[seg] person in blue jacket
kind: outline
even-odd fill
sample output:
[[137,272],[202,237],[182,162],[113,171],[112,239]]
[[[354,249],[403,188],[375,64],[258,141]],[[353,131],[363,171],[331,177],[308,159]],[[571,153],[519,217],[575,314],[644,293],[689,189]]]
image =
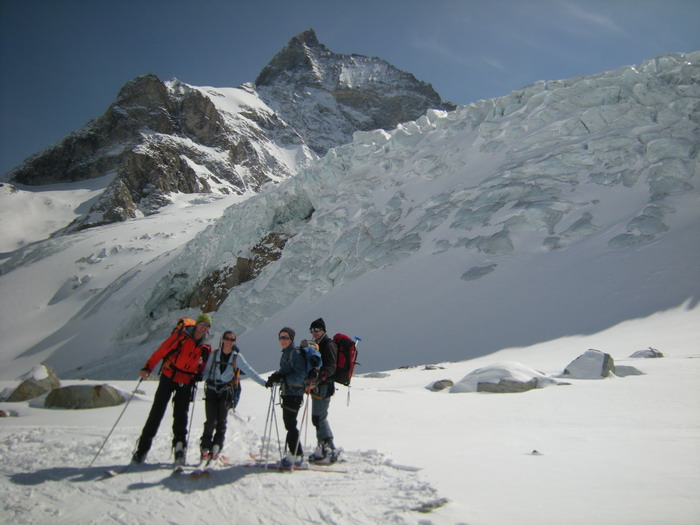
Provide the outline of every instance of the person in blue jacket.
[[294,343],[295,331],[287,326],[280,330],[278,337],[282,352],[280,360],[280,368],[269,377],[266,386],[270,387],[275,383],[281,383],[281,394],[284,426],[287,432],[285,442],[291,461],[296,463],[300,462],[303,455],[303,451],[299,438],[300,434],[297,423],[298,414],[303,402],[306,386],[305,382],[310,368],[317,370],[320,365],[320,354],[316,357],[312,357],[305,349],[299,347]]
[[226,432],[228,411],[236,406],[241,392],[239,377],[241,371],[263,387],[267,382],[249,365],[236,344],[236,334],[231,330],[225,330],[221,338],[219,348],[213,352],[213,356],[204,372],[206,379],[205,402],[205,409],[206,419],[202,436],[200,442],[201,459],[217,458],[223,447]]

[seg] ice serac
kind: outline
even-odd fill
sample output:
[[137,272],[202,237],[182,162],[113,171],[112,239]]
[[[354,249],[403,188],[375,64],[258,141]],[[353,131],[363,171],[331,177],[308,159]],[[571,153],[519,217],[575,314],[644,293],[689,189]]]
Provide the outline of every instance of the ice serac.
[[[257,242],[273,231],[289,237],[278,259],[251,281],[233,288],[217,314],[233,321],[238,332],[261,329],[283,309],[293,319],[309,304],[361,289],[343,286],[362,279],[362,289],[372,290],[372,306],[382,309],[382,324],[378,328],[371,312],[353,312],[353,323],[383,340],[382,326],[411,336],[415,347],[432,346],[428,333],[402,323],[405,304],[429,317],[439,317],[442,328],[458,330],[469,311],[470,339],[486,350],[526,343],[515,327],[530,315],[548,335],[598,329],[607,321],[596,301],[619,306],[619,321],[675,306],[697,295],[697,284],[678,284],[678,278],[662,278],[670,271],[692,275],[690,257],[670,252],[663,267],[656,266],[661,240],[697,238],[700,113],[700,52],[656,57],[640,65],[591,76],[529,85],[504,97],[457,108],[452,112],[429,110],[425,116],[388,131],[355,132],[353,142],[333,149],[295,177],[227,211],[220,221],[190,244],[161,281],[135,307],[127,328],[139,331],[139,319],[157,318],[188,305],[188,299],[206,276],[236,256],[245,256]],[[558,298],[573,280],[590,282],[589,297],[570,297],[563,311]],[[513,297],[516,291],[523,300],[537,301],[537,308],[508,300],[486,313],[477,307],[496,296]],[[339,300],[322,302],[330,315],[348,317]],[[539,260],[527,266],[533,273],[523,280],[517,260]],[[323,69],[313,66],[316,54],[307,52],[308,76]],[[392,306],[386,302],[409,293],[412,302]],[[382,277],[390,268],[393,285],[384,291]],[[427,299],[442,289],[444,294],[436,304]],[[299,41],[294,56],[310,44]],[[395,286],[403,278],[410,293]],[[273,77],[286,70],[280,65]],[[518,290],[507,284],[518,281]],[[284,309],[295,302],[294,311]]]

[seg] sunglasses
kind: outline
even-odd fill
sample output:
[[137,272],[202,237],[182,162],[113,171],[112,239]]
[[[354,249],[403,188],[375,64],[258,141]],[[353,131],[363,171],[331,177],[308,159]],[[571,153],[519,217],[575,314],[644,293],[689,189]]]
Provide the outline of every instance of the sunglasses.
[[291,338],[287,336],[281,336],[280,335],[279,340],[291,340]]
[[236,340],[235,336],[234,338],[228,337],[224,337],[223,340],[233,342],[237,341]]
[[315,333],[322,332],[323,330],[318,328],[314,328],[310,330],[311,333]]
[[199,322],[201,323],[196,323],[203,326],[204,326],[208,328],[212,327],[211,326],[209,323],[203,322]]

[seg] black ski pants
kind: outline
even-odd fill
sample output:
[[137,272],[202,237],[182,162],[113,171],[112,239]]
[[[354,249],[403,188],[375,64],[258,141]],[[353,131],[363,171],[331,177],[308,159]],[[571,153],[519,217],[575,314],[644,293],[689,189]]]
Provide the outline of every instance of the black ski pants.
[[172,396],[173,406],[173,447],[178,442],[182,442],[186,447],[187,443],[187,429],[189,405],[192,395],[194,384],[178,384],[168,377],[161,375],[159,383],[150,412],[139,439],[137,451],[141,453],[148,452],[167,408],[168,403]]
[[220,450],[223,448],[227,427],[227,419],[228,411],[232,406],[231,395],[226,388],[219,392],[213,389],[207,388],[205,398],[205,409],[206,419],[200,443],[201,449],[210,451],[214,445],[218,445]]
[[300,433],[297,427],[297,417],[301,406],[303,402],[303,395],[282,395],[282,401],[283,421],[287,432],[286,439],[286,444],[290,454],[303,455],[302,445],[299,441]]

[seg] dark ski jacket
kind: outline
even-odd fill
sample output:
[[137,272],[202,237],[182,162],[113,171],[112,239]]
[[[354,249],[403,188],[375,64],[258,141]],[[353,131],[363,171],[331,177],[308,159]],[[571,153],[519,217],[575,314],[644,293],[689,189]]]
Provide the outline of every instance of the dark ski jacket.
[[322,339],[318,343],[322,361],[322,365],[319,371],[319,380],[321,383],[328,382],[332,384],[337,365],[337,360],[338,350],[336,344],[326,333]]

